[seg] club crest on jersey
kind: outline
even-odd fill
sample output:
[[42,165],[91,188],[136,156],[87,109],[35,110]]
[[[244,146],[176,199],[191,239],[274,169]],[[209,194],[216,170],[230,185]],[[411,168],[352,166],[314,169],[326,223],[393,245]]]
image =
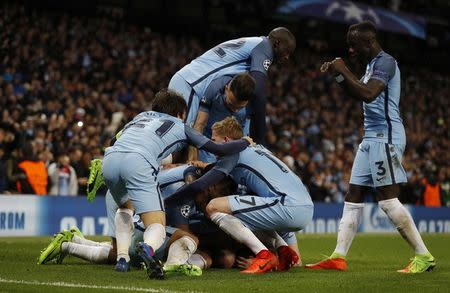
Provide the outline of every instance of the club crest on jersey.
[[271,60],[267,59],[263,61],[263,66],[266,71],[268,71],[269,68],[272,62]]
[[190,206],[188,205],[183,205],[180,210],[181,213],[183,217],[188,218],[190,213]]

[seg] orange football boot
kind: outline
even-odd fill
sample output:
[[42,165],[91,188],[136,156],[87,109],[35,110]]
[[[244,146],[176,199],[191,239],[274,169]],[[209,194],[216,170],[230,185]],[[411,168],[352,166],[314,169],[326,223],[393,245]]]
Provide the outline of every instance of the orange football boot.
[[312,269],[320,269],[335,270],[346,271],[347,267],[345,258],[338,257],[334,258],[328,257],[330,258],[328,258],[317,263],[311,264],[307,264],[306,263],[305,268]]
[[247,269],[241,271],[241,273],[248,274],[261,274],[276,268],[278,265],[278,259],[276,255],[267,250],[261,250],[256,256],[253,260],[252,262]]
[[299,257],[295,251],[288,246],[282,246],[277,249],[278,254],[279,264],[277,267],[277,271],[286,271],[290,269],[293,266],[298,263],[299,259]]

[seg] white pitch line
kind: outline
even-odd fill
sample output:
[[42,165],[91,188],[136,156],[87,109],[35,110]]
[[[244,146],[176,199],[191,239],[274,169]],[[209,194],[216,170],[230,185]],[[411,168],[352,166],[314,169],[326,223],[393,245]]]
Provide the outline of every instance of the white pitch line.
[[[163,293],[178,293],[182,291],[175,291],[159,288],[160,289],[150,288],[135,287],[123,286],[109,286],[97,285],[81,284],[61,282],[43,282],[35,281],[17,280],[13,280],[0,278],[0,283],[20,284],[27,285],[49,286],[60,287],[78,288],[95,289],[117,290],[136,291],[142,292]],[[183,291],[189,293],[199,292],[197,291]]]

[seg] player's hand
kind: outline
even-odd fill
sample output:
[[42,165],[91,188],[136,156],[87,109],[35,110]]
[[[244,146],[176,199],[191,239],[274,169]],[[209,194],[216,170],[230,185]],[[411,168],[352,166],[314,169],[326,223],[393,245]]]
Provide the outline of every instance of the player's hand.
[[161,166],[161,169],[164,170],[171,169],[179,166],[183,164],[179,163],[171,163],[169,164],[165,164]]
[[334,71],[338,73],[342,73],[346,68],[346,65],[342,58],[338,57],[331,62],[331,63],[329,67],[332,71]]
[[243,137],[241,138],[247,140],[250,146],[256,145],[255,144],[252,138],[248,136]]
[[235,261],[235,264],[238,268],[245,269],[250,265],[253,259],[253,257],[246,258],[241,256],[238,256]]
[[189,161],[188,164],[196,167],[199,168],[203,169],[207,167],[210,164],[200,161],[196,160],[194,161]]
[[332,62],[325,62],[321,65],[320,70],[322,73],[326,73],[328,70],[331,63]]

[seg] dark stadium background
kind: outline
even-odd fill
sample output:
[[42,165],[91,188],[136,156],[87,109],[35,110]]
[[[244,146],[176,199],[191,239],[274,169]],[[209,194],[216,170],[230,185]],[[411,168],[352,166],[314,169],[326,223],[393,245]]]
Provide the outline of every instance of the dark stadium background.
[[[122,124],[148,106],[154,93],[161,87],[166,86],[172,74],[187,62],[215,44],[232,38],[265,35],[275,26],[287,26],[297,37],[297,51],[291,65],[286,68],[274,67],[271,72],[267,112],[269,148],[292,167],[302,178],[316,201],[342,202],[347,186],[354,150],[362,132],[362,110],[359,103],[345,98],[337,86],[328,78],[317,74],[320,63],[335,56],[346,56],[345,36],[348,25],[306,17],[279,15],[275,10],[285,1],[233,1],[229,0],[151,1],[140,0],[128,1],[48,1],[2,1],[2,13],[17,13],[0,26],[7,25],[0,32],[2,45],[0,75],[13,68],[13,81],[17,72],[24,71],[13,84],[20,91],[26,82],[41,81],[41,89],[36,89],[32,97],[26,92],[23,98],[9,98],[9,83],[3,77],[0,81],[0,104],[3,114],[0,126],[10,138],[1,140],[0,175],[6,176],[4,182],[0,182],[0,193],[17,193],[17,179],[13,173],[30,141],[34,147],[43,141],[44,146],[33,152],[49,164],[58,160],[58,155],[67,155],[77,175],[79,194],[84,195],[88,163],[91,158],[100,157],[110,134],[103,131],[111,122],[112,112],[123,111]],[[409,180],[402,190],[401,201],[420,205],[423,191],[428,182],[439,184],[442,192],[442,205],[450,205],[449,125],[449,81],[448,68],[449,32],[448,28],[449,2],[444,0],[421,1],[368,1],[357,2],[389,9],[397,2],[399,11],[423,15],[427,23],[427,38],[423,40],[409,36],[380,31],[382,47],[396,58],[402,71],[402,86],[401,109],[407,132],[408,145],[404,160]],[[95,57],[95,47],[89,46],[96,42],[95,29],[103,18],[121,41],[136,36],[139,42],[118,44],[121,50],[138,49],[149,44],[158,50],[147,50],[146,54],[161,54],[157,56],[145,56],[142,60],[151,61],[144,69],[158,77],[151,77],[151,83],[138,84],[139,66],[123,56],[113,60],[115,70],[98,79],[94,73],[105,69],[106,51]],[[89,56],[92,64],[84,68],[78,64],[66,72],[59,67],[62,52],[49,46],[63,18],[70,19],[62,34],[68,33],[72,23],[82,30],[87,28],[89,33],[74,32],[71,36],[76,39],[77,61],[81,64],[85,51]],[[88,85],[88,92],[67,91],[63,95],[51,88],[54,84],[44,82],[49,67],[70,80],[76,78],[81,86]],[[4,40],[13,40],[17,30],[22,32],[34,27],[41,34],[49,34],[49,39],[36,42],[33,38],[14,46]],[[67,116],[62,128],[49,130],[51,112],[62,114],[67,109],[69,99],[73,107],[71,117]],[[35,45],[42,49],[44,64],[33,64],[33,59],[27,60],[18,49],[25,44],[35,50]],[[113,82],[106,96],[98,98],[104,88],[102,77]],[[99,108],[104,108],[101,122],[97,117]],[[30,107],[36,100],[41,101],[42,107]],[[80,74],[72,72],[78,65]],[[81,120],[82,130],[75,128]],[[107,50],[114,51],[112,42]],[[43,113],[47,120],[39,120]],[[47,192],[52,187],[49,181]]]

